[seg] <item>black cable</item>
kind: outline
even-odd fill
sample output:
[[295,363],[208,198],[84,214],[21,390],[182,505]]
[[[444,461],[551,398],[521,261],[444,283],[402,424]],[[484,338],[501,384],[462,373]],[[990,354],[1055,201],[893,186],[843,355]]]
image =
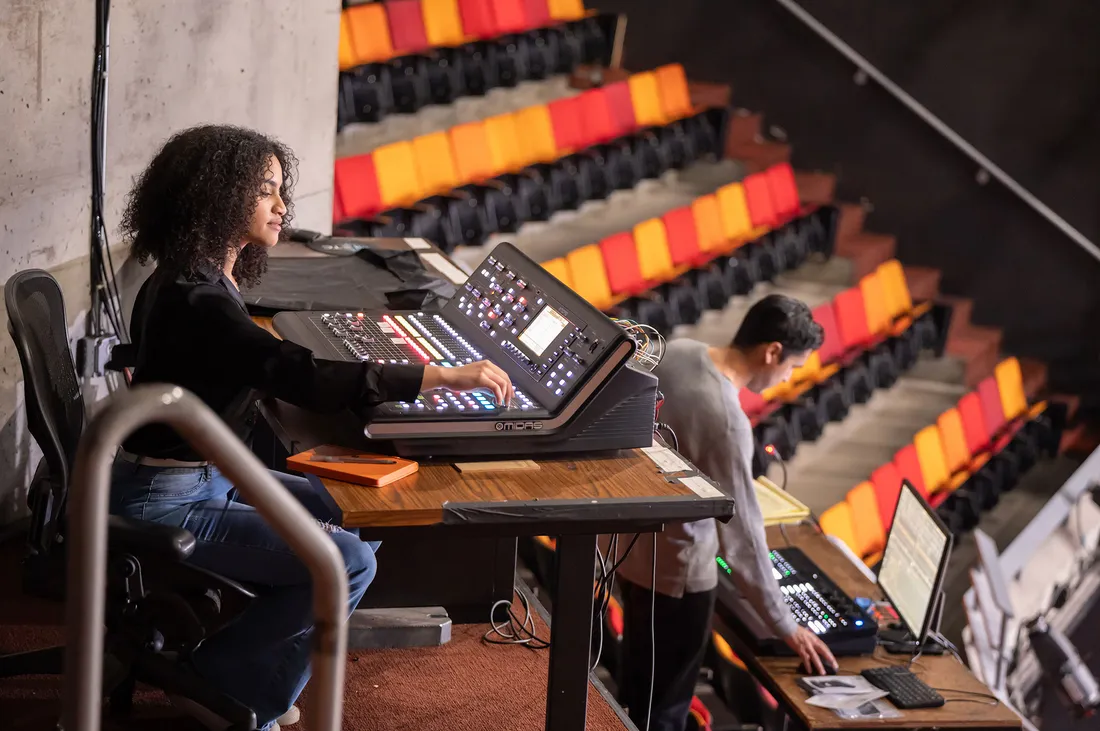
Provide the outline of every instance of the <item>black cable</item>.
[[662,432],[666,432],[671,437],[672,447],[674,450],[678,451],[678,438],[674,430],[668,425],[662,422],[655,423],[654,431],[660,436]]

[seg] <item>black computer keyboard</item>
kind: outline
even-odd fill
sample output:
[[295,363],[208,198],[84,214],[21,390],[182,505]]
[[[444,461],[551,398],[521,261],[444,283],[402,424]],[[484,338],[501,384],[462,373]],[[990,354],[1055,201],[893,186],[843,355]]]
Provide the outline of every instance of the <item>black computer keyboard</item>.
[[881,689],[887,691],[889,700],[900,709],[934,708],[943,706],[945,702],[944,698],[905,667],[899,666],[890,666],[862,670],[861,675],[872,684]]

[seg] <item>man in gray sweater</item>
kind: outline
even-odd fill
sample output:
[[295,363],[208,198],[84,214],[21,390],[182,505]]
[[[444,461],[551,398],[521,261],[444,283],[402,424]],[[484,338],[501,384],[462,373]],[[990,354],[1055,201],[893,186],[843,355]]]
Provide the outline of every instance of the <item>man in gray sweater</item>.
[[[639,728],[645,730],[650,697],[651,621],[655,624],[656,653],[650,731],[683,731],[694,689],[709,639],[717,585],[716,556],[721,555],[731,568],[733,580],[763,620],[802,658],[805,666],[823,675],[825,662],[836,668],[835,660],[821,639],[795,622],[784,601],[769,559],[762,514],[754,492],[752,466],[754,443],[751,424],[740,405],[738,393],[742,387],[756,393],[784,382],[823,342],[823,332],[804,303],[781,295],[768,295],[750,308],[729,347],[712,347],[686,338],[670,342],[656,372],[664,399],[659,418],[676,432],[679,452],[735,499],[736,514],[727,525],[713,519],[666,525],[664,532],[641,537],[619,569],[624,607],[624,669],[619,699]],[[652,540],[656,541],[656,567],[653,563]]]

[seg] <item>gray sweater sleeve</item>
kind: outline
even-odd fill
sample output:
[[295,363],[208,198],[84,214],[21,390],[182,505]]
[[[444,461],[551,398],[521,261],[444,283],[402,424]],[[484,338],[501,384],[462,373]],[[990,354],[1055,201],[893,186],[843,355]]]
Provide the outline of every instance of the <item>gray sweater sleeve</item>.
[[763,620],[771,626],[780,638],[789,637],[798,627],[785,603],[770,562],[762,513],[754,490],[751,462],[754,445],[751,430],[727,424],[724,429],[715,429],[712,433],[721,436],[704,452],[706,459],[698,467],[717,482],[735,500],[735,514],[727,524],[716,520],[720,553],[731,569],[731,576],[740,592],[746,597]]

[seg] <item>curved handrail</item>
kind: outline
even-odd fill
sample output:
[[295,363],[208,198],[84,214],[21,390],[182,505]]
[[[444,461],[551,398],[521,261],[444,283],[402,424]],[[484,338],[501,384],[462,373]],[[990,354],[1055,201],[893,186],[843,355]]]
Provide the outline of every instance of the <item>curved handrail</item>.
[[1100,248],[1028,190],[899,86],[801,6],[794,0],[775,0],[782,6],[882,87],[987,172],[1094,258],[1100,261]]
[[103,631],[105,610],[109,485],[113,459],[124,438],[140,427],[156,422],[171,425],[205,458],[218,466],[307,566],[313,581],[313,677],[308,728],[318,731],[340,731],[347,641],[345,621],[349,593],[345,565],[335,544],[300,503],[280,485],[220,418],[193,394],[173,385],[149,384],[123,391],[109,398],[87,426],[79,444],[70,494],[65,666],[62,725],[65,731],[99,731],[102,693]]

